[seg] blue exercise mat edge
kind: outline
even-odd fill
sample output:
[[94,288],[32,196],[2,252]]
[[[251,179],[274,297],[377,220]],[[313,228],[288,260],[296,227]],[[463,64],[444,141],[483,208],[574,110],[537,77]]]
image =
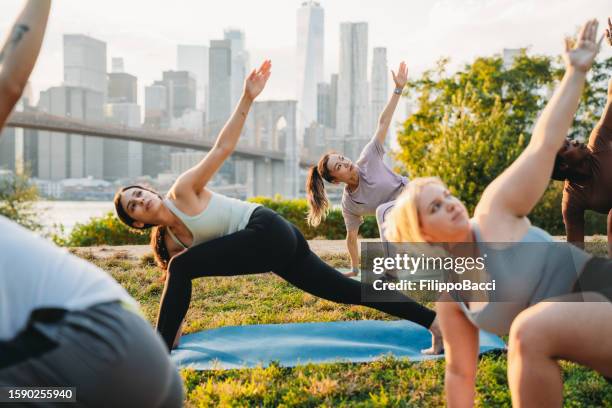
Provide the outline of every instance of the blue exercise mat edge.
[[[286,368],[310,363],[319,364],[338,362],[369,362],[390,354],[397,358],[407,358],[411,361],[418,361],[443,358],[443,355],[421,355],[420,350],[430,346],[431,340],[429,331],[414,323],[402,320],[386,321],[372,320],[310,323],[267,324],[261,325],[229,326],[199,332],[183,336],[177,349],[172,351],[172,360],[181,368],[192,368],[198,370],[250,368],[269,365],[273,360]],[[496,350],[505,349],[505,343],[496,335],[480,331],[480,353]]]

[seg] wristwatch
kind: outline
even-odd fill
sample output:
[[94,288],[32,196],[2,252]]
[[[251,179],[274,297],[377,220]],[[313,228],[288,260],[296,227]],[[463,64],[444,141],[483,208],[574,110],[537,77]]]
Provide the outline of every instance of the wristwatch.
[[403,89],[403,88],[396,87],[394,90],[394,94],[401,95],[402,95]]

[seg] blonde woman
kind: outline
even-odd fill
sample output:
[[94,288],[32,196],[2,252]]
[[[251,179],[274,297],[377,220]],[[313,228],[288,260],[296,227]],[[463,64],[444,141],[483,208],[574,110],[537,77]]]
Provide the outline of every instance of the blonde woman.
[[[478,351],[478,328],[502,335],[509,334],[508,377],[514,406],[554,407],[562,405],[562,380],[557,359],[570,360],[587,366],[608,377],[612,377],[612,347],[602,347],[602,339],[612,339],[612,261],[598,259],[569,244],[562,244],[571,262],[553,256],[525,257],[515,254],[513,263],[503,262],[505,250],[488,253],[485,268],[492,279],[506,280],[507,284],[502,290],[512,293],[516,302],[492,302],[478,306],[472,302],[457,301],[439,302],[437,311],[443,335],[447,362],[445,384],[449,407],[468,407],[473,405]],[[597,21],[591,20],[582,27],[574,47],[567,40],[564,56],[566,72],[557,90],[538,119],[529,145],[516,161],[486,188],[471,220],[462,201],[452,195],[438,178],[413,179],[390,214],[386,237],[392,241],[450,243],[451,252],[458,247],[452,243],[475,242],[475,251],[482,253],[487,247],[486,242],[548,243],[554,240],[548,233],[531,225],[527,216],[542,196],[549,183],[556,154],[563,143],[577,108],[587,74],[599,49],[601,41],[597,41]],[[590,298],[599,302],[587,303],[542,301],[556,296],[570,300],[577,295],[572,292],[589,292]],[[506,250],[511,252],[522,245],[513,245]],[[598,283],[589,287],[589,280]]]

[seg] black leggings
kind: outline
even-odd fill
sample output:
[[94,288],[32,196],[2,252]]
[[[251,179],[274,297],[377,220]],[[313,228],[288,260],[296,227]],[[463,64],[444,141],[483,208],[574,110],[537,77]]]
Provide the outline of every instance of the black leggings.
[[[325,263],[311,251],[306,240],[298,229],[273,211],[264,207],[259,207],[254,211],[246,228],[237,232],[193,247],[184,253],[173,258],[169,264],[168,273],[160,307],[157,328],[170,350],[176,334],[190,304],[193,279],[205,276],[230,276],[263,273],[271,271],[297,287],[316,296],[332,301],[345,304],[365,305],[404,319],[410,320],[423,326],[429,328],[435,317],[435,312],[417,303],[398,292],[386,291],[380,294],[367,286],[346,277]],[[368,302],[362,301],[362,294],[373,300]]]

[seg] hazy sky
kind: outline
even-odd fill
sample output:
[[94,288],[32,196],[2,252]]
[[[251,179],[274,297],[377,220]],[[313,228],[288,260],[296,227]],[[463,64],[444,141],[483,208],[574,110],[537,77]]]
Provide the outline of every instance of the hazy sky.
[[[32,78],[34,100],[38,100],[38,92],[62,82],[62,33],[83,33],[107,42],[109,70],[111,57],[124,57],[126,71],[137,76],[139,81],[139,101],[143,101],[143,87],[161,78],[161,71],[176,68],[176,44],[208,44],[211,39],[222,38],[224,28],[233,27],[245,30],[247,47],[253,65],[267,57],[273,59],[273,75],[262,99],[295,99],[296,12],[301,0],[103,0],[55,0],[43,49]],[[612,4],[605,0],[439,0],[435,1],[393,0],[320,0],[325,12],[325,76],[337,71],[339,47],[339,23],[346,21],[365,21],[369,23],[369,48],[376,46],[386,46],[391,67],[405,58],[411,73],[415,74],[431,66],[440,56],[449,56],[454,64],[466,62],[475,56],[499,53],[503,49],[530,46],[533,53],[557,54],[562,50],[562,36],[575,32],[577,26],[588,18],[597,17],[603,24],[607,15],[612,15]],[[24,0],[2,0],[2,12],[0,16],[0,29],[5,37]],[[605,45],[602,55],[612,55],[609,47]]]

